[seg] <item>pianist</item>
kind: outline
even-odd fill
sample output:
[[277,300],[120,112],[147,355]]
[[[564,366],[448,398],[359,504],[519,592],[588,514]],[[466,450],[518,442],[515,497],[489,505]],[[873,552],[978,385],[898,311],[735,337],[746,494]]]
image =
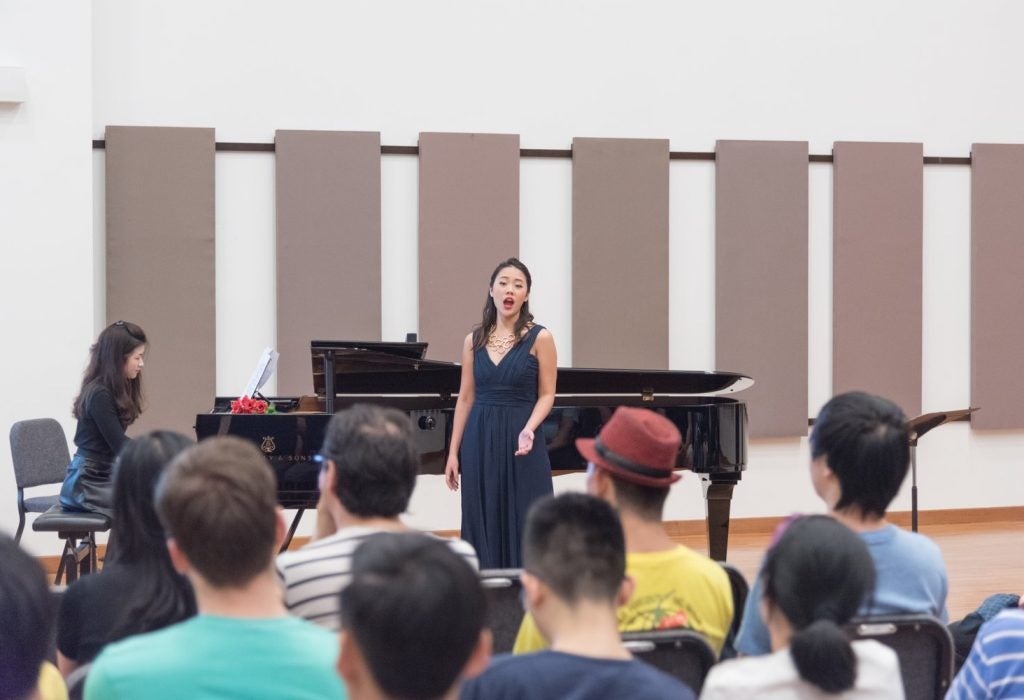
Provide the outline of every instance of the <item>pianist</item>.
[[73,404],[73,415],[78,421],[74,440],[77,450],[68,468],[60,495],[60,503],[65,510],[93,512],[111,517],[113,509],[111,468],[114,460],[123,445],[128,439],[125,435],[126,428],[138,418],[143,408],[141,373],[147,340],[142,328],[133,323],[119,320],[102,331],[97,341],[90,349],[90,359],[82,381],[81,389]]
[[[278,557],[277,568],[284,587],[285,604],[291,613],[335,631],[340,629],[338,592],[350,581],[351,556],[362,542],[374,533],[410,531],[398,518],[406,510],[415,486],[419,466],[418,453],[412,438],[413,427],[406,414],[397,410],[366,404],[358,404],[334,415],[328,426],[321,451],[322,466],[316,535],[313,542],[294,552],[285,552]],[[478,568],[476,551],[462,539],[445,540],[453,551],[464,558],[474,569]]]

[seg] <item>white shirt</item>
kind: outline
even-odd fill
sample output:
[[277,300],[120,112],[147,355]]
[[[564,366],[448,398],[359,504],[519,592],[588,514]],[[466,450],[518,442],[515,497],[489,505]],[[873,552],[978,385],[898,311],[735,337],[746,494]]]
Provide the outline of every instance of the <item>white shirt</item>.
[[837,695],[827,694],[801,678],[794,664],[788,647],[765,656],[747,657],[722,662],[712,668],[705,682],[701,695],[701,700],[725,700],[750,698],[788,700],[809,700],[840,698],[853,700],[882,699],[903,700],[904,693],[898,658],[891,649],[873,640],[864,640],[851,643],[857,659],[857,675],[854,687]]

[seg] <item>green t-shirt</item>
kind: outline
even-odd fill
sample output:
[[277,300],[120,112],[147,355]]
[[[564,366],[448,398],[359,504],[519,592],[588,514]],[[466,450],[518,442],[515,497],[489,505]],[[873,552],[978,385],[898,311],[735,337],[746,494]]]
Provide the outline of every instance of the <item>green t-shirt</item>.
[[93,664],[86,678],[85,700],[111,700],[134,698],[169,700],[219,698],[294,700],[346,698],[346,694],[336,671],[338,652],[338,637],[301,619],[288,617],[262,619],[234,618],[201,615],[158,631],[133,637],[106,647]]

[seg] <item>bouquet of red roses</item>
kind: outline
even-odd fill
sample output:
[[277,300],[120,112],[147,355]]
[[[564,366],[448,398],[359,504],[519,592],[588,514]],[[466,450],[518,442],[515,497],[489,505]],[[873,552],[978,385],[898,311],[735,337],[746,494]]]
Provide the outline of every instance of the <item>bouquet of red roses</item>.
[[259,399],[254,399],[247,396],[243,396],[238,399],[231,401],[230,410],[231,414],[270,414],[277,413],[274,405],[265,400]]

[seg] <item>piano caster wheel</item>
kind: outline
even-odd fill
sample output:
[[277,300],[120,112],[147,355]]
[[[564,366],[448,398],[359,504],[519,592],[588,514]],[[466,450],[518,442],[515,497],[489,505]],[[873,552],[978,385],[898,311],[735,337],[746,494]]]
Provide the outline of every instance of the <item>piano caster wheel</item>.
[[418,421],[418,427],[422,430],[433,430],[436,426],[436,421],[434,417],[425,415],[420,417]]

